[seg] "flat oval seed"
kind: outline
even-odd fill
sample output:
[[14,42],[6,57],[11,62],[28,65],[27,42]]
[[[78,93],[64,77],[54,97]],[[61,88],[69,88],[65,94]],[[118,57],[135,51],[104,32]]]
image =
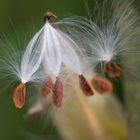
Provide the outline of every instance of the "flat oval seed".
[[118,77],[120,77],[122,73],[122,72],[121,68],[115,63],[113,62],[107,62],[107,64],[106,62],[104,66],[104,70],[108,75],[108,76],[113,78]]
[[90,96],[94,95],[94,93],[91,88],[87,81],[83,75],[79,75],[79,80],[81,88],[85,96]]
[[20,109],[24,106],[25,102],[26,94],[26,87],[24,83],[20,83],[22,84],[18,85],[13,93],[12,97],[14,104],[16,108]]
[[98,76],[94,76],[94,77],[91,82],[92,82],[92,84],[95,90],[100,94],[105,94],[112,93],[113,89],[112,83],[106,79],[102,77]]
[[56,107],[60,107],[62,102],[63,96],[63,85],[60,79],[58,77],[53,88],[53,100],[54,104]]
[[53,84],[52,80],[50,76],[48,76],[44,84],[43,89],[43,96],[46,97],[48,96],[52,89],[53,88]]

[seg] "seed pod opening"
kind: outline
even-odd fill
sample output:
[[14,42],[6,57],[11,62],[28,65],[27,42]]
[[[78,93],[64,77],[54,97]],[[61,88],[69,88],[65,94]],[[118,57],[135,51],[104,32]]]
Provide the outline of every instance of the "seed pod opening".
[[18,85],[13,93],[12,97],[14,104],[16,108],[20,109],[24,106],[25,102],[26,94],[26,87],[24,83],[20,83],[22,84]]
[[121,68],[115,63],[113,62],[107,62],[107,64],[106,62],[104,66],[104,70],[108,75],[108,76],[113,78],[118,77],[120,77],[122,73],[122,72]]
[[46,97],[48,96],[51,91],[53,87],[53,83],[51,77],[49,75],[45,81],[43,88],[43,96]]
[[60,79],[58,77],[53,88],[53,102],[56,107],[60,107],[62,102],[63,96],[63,85]]
[[95,90],[100,94],[105,94],[112,93],[113,89],[112,83],[106,79],[102,77],[98,76],[94,76],[91,82],[92,82],[92,84]]
[[90,96],[94,95],[94,91],[93,93],[92,89],[83,75],[79,75],[79,78],[80,86],[85,96]]

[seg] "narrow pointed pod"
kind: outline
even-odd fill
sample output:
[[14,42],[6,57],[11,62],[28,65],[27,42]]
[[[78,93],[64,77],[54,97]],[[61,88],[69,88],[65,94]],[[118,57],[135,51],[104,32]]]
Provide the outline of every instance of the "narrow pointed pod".
[[24,106],[25,102],[26,94],[26,87],[25,83],[22,83],[18,85],[14,91],[12,97],[14,104],[16,108],[20,109]]
[[50,76],[49,75],[45,81],[44,85],[43,86],[43,96],[46,97],[47,97],[53,88],[54,85],[53,84],[52,80]]
[[111,62],[106,62],[104,66],[104,70],[108,75],[109,77],[113,78],[120,77],[122,73],[122,71],[120,67],[115,63],[110,61]]
[[108,80],[102,77],[98,76],[94,76],[91,82],[95,90],[100,94],[105,94],[112,93],[113,89],[113,87],[112,83]]
[[63,96],[63,85],[60,79],[57,77],[55,84],[53,88],[53,102],[56,107],[60,107],[62,102]]
[[80,86],[85,96],[90,96],[94,95],[94,93],[92,89],[83,75],[79,75],[79,78]]

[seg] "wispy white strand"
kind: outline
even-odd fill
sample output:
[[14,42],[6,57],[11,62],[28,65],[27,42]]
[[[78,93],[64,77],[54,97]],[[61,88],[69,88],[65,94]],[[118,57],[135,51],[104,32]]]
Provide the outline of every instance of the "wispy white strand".
[[80,61],[78,56],[75,50],[74,49],[78,48],[77,44],[69,37],[65,34],[59,30],[56,30],[50,23],[46,23],[46,30],[45,28],[47,34],[46,39],[46,49],[44,55],[44,60],[43,60],[46,71],[53,77],[53,76],[57,77],[60,72],[60,71],[62,64],[69,68],[74,72],[80,75],[82,73]]
[[[75,50],[73,49],[76,48],[74,49],[78,48],[77,44],[68,36],[62,32],[59,31],[59,32],[61,35],[60,37],[58,34],[59,41],[60,41],[62,45],[61,48],[62,46],[61,50],[63,63],[67,66],[74,72],[80,75],[81,73],[82,75],[81,67],[80,63],[81,63],[77,54]],[[61,37],[62,35],[63,39]]]
[[71,70],[73,72],[79,75],[82,74],[81,65],[81,63],[79,57],[76,52],[76,49],[79,48],[77,44],[67,35],[58,29],[53,27],[53,25],[47,21],[46,22],[42,28],[36,33],[27,46],[27,47],[23,53],[21,54],[20,58],[16,55],[18,54],[20,50],[15,50],[12,45],[8,52],[7,51],[8,57],[4,57],[1,61],[1,63],[5,63],[4,73],[6,77],[17,77],[22,83],[33,82],[41,82],[47,78],[47,75],[51,76],[52,80],[55,82],[56,78],[61,72],[61,68],[63,65],[67,68]]
[[42,28],[33,38],[29,43],[27,47],[27,49],[26,49],[21,62],[21,76],[22,82],[26,82],[25,83],[31,80],[31,79],[33,75],[38,69],[40,66],[42,59],[43,56],[42,51],[44,50],[44,46],[42,44],[42,48],[39,48],[39,44],[43,42],[40,41],[43,41],[39,39],[40,33],[42,32]]
[[77,16],[64,19],[56,24],[61,25],[66,25],[66,30],[77,43],[83,45],[79,45],[81,49],[85,49],[87,53],[89,58],[87,59],[93,64],[94,62],[94,66],[101,62],[114,60],[116,61],[119,57],[129,53],[133,53],[133,49],[134,51],[140,44],[140,19],[138,15],[136,10],[133,5],[133,2],[129,2],[128,0],[123,1],[121,0],[116,1],[104,0],[102,6],[97,4],[96,9],[97,10],[94,16],[95,17],[91,17],[89,13],[90,18],[79,17]]
[[46,37],[43,39],[47,40],[45,41],[46,43],[46,47],[44,55],[44,62],[46,65],[45,69],[46,67],[50,73],[51,72],[54,76],[58,76],[61,66],[62,61],[61,50],[60,45],[61,45],[59,40],[58,39],[56,35],[57,34],[56,30],[52,27],[51,26],[49,23],[46,23],[45,27],[46,33]]

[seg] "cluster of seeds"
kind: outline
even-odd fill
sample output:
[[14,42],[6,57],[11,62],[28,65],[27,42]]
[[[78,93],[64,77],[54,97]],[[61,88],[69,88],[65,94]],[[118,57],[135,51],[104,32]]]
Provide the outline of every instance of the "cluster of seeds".
[[[78,55],[74,49],[77,45],[72,39],[62,32],[56,29],[53,25],[53,20],[56,16],[51,12],[47,12],[44,16],[44,20],[45,24],[43,28],[39,32],[37,38],[36,35],[33,37],[33,41],[35,41],[28,46],[26,50],[22,60],[25,59],[27,60],[29,56],[30,51],[32,51],[38,47],[39,53],[38,59],[36,61],[36,65],[34,62],[34,67],[37,67],[36,68],[33,72],[33,68],[29,70],[28,70],[24,67],[23,75],[21,83],[16,88],[13,93],[13,101],[15,105],[16,108],[21,108],[23,107],[25,103],[26,93],[26,84],[30,78],[39,68],[42,62],[43,63],[47,63],[43,65],[47,65],[46,72],[47,76],[45,80],[44,79],[44,84],[42,88],[42,93],[45,98],[52,92],[54,105],[58,107],[62,105],[61,104],[63,97],[63,83],[60,78],[59,75],[61,67],[67,67],[73,72],[79,75],[79,82],[81,89],[86,96],[90,96],[94,95],[94,92],[90,85],[86,79],[82,74],[82,68],[80,60]],[[92,84],[94,89],[101,94],[110,93],[112,92],[112,84],[107,80],[102,77],[96,76],[92,79]],[[106,72],[111,73],[116,72],[116,67],[107,66],[110,68],[105,70],[108,71]],[[29,58],[31,59],[27,61],[31,67],[31,62],[28,61],[34,61],[34,58]],[[28,68],[29,67],[26,63],[26,67]],[[73,57],[73,63],[71,59],[71,58]],[[41,42],[37,41],[40,40]],[[61,51],[62,48],[62,53]],[[64,53],[66,54],[61,54]],[[27,74],[28,71],[28,76]]]
[[[18,78],[20,80],[20,84],[16,88],[13,93],[13,101],[16,108],[22,108],[25,103],[27,88],[26,84],[41,79],[43,80],[42,89],[42,93],[43,97],[47,99],[48,95],[52,94],[53,103],[57,107],[61,106],[64,94],[63,91],[64,87],[63,81],[60,75],[62,69],[66,68],[72,73],[76,74],[79,81],[79,85],[85,96],[90,96],[94,95],[95,91],[100,94],[107,94],[113,92],[113,87],[111,82],[107,79],[99,75],[95,74],[89,79],[84,75],[83,69],[88,66],[91,67],[96,67],[99,63],[103,64],[103,72],[107,74],[111,78],[116,78],[122,76],[122,70],[119,63],[116,61],[118,56],[122,56],[128,49],[127,47],[132,46],[137,47],[140,43],[138,36],[140,36],[140,29],[139,18],[138,16],[134,16],[136,13],[132,6],[132,3],[126,2],[128,1],[123,2],[120,0],[117,2],[112,2],[116,7],[112,7],[111,11],[112,16],[109,17],[108,22],[104,21],[104,16],[106,19],[106,16],[101,15],[102,19],[99,25],[93,20],[82,17],[72,17],[64,19],[59,22],[53,22],[56,17],[52,12],[46,12],[44,16],[44,26],[36,33],[28,44],[23,54],[19,68],[16,64],[11,64],[13,72]],[[57,27],[62,24],[63,25],[67,25],[68,29],[66,32]],[[79,53],[78,54],[77,48],[84,54],[86,54],[82,59]],[[88,60],[86,65],[82,64],[84,60]],[[125,7],[124,11],[121,10]],[[104,6],[102,9],[106,9]]]

